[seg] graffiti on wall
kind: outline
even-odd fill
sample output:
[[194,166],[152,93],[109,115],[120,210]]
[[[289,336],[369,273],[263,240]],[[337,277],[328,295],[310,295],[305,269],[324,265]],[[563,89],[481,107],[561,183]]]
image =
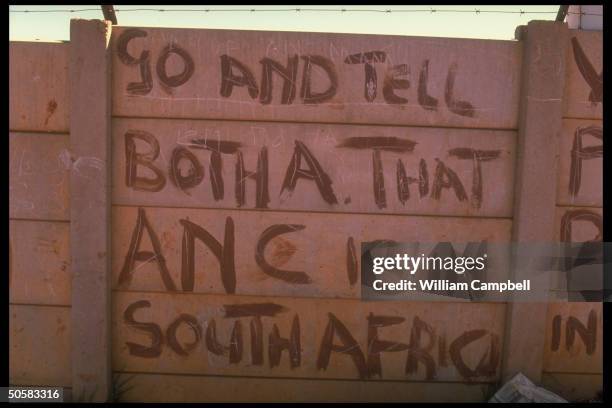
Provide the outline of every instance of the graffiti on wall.
[[[330,58],[322,55],[289,55],[286,61],[278,61],[268,57],[261,58],[258,67],[249,66],[233,55],[221,54],[217,62],[220,66],[221,77],[217,79],[220,97],[231,98],[235,88],[245,88],[251,99],[256,100],[263,105],[270,104],[273,100],[275,80],[282,81],[279,104],[284,105],[296,104],[296,98],[304,104],[321,104],[329,101],[336,95],[339,85],[337,72],[338,68]],[[418,91],[417,102],[423,110],[434,111],[444,108],[457,115],[471,117],[476,116],[476,110],[471,102],[460,99],[455,93],[455,83],[459,66],[454,62],[447,70],[443,95],[431,96],[428,91],[430,59],[422,60],[418,68],[418,80],[413,84],[409,78],[410,70],[407,64],[386,64],[388,57],[386,52],[381,50],[371,50],[348,55],[343,61],[345,70],[352,66],[363,69],[363,97],[366,102],[373,103],[381,94],[385,104],[400,105],[409,103],[408,99],[396,93],[414,86]],[[129,42],[137,38],[145,38],[149,35],[145,30],[135,28],[124,30],[117,41],[117,54],[123,65],[138,67],[141,81],[127,83],[125,90],[129,95],[148,95],[154,87],[154,78],[165,93],[172,94],[172,89],[185,85],[197,72],[193,57],[190,52],[174,42],[167,43],[156,57],[147,49],[142,50],[140,55],[132,55],[128,50]],[[183,67],[181,71],[172,75],[167,72],[167,62],[171,55],[180,59]],[[378,89],[378,75],[383,77],[382,90]],[[377,68],[380,64],[384,64],[383,68]]]
[[[390,310],[379,307],[373,313],[364,303],[352,302],[353,312],[347,316],[345,306],[338,305],[338,311],[331,305],[314,309],[311,303],[275,299],[263,302],[245,303],[245,297],[233,303],[231,298],[223,298],[223,305],[214,300],[195,311],[191,305],[184,305],[178,313],[159,313],[161,299],[150,298],[139,299],[137,294],[130,294],[129,300],[123,301],[121,322],[124,326],[121,336],[126,338],[122,351],[132,364],[143,364],[137,359],[171,361],[179,357],[192,361],[190,368],[202,374],[238,369],[244,376],[265,372],[267,376],[283,375],[291,377],[304,376],[374,379],[382,378],[431,381],[456,378],[466,381],[492,380],[497,376],[500,362],[501,344],[498,323],[488,327],[457,327],[450,330],[407,308]],[[154,310],[152,319],[149,310]]]
[[470,216],[511,216],[513,190],[514,132],[486,130],[476,131],[453,129],[347,126],[339,125],[286,124],[209,121],[177,121],[120,119],[114,126],[114,157],[116,162],[113,187],[116,202],[121,204],[213,208],[246,208],[284,210],[455,215]]

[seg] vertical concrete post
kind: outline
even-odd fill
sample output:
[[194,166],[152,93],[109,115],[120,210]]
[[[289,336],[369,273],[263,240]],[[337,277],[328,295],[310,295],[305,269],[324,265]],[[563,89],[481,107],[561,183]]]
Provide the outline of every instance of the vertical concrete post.
[[[519,114],[516,176],[512,240],[518,244],[530,242],[551,243],[554,239],[554,218],[556,202],[557,164],[558,147],[562,124],[562,114],[565,79],[566,53],[568,46],[569,32],[566,23],[549,21],[533,21],[517,29],[517,38],[523,43],[522,78]],[[548,303],[520,303],[508,303],[507,310],[501,377],[504,382],[520,371],[534,382],[541,381],[545,341],[545,329]]]
[[70,147],[72,158],[70,189],[71,222],[70,227],[72,284],[72,373],[73,397],[78,400],[106,401],[110,395],[111,384],[110,233],[110,181],[111,141],[110,137],[111,115],[110,58],[109,46],[111,23],[107,21],[72,19],[70,27],[70,63],[69,67],[70,89]]

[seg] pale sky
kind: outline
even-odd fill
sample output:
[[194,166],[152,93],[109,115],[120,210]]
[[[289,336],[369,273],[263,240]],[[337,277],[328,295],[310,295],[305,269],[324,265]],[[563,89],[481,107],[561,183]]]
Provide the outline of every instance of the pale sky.
[[[497,39],[506,40],[514,39],[515,28],[532,20],[555,20],[559,5],[535,6],[531,5],[493,6],[411,6],[385,5],[375,6],[355,5],[257,6],[207,6],[117,5],[115,8],[119,26],[205,28],[255,30],[327,32],[373,34]],[[11,41],[69,41],[69,22],[71,18],[102,19],[102,13],[99,5],[14,6],[9,6],[9,37]],[[464,12],[374,12],[374,10],[400,10],[459,10]],[[337,9],[333,12],[317,11],[293,11],[297,8]],[[291,11],[229,11],[227,10],[254,9],[259,10],[294,9]],[[29,13],[15,12],[19,10],[53,10],[54,12]],[[526,14],[496,13],[486,11],[518,11],[523,10]],[[58,12],[62,10],[74,10],[93,9],[92,11],[76,12]],[[158,9],[176,10],[187,9],[191,11],[173,11],[159,12]],[[341,12],[342,8],[362,10]],[[144,8],[150,8],[155,10],[126,11]],[[534,14],[529,12],[547,12]],[[475,9],[481,10],[477,15]]]

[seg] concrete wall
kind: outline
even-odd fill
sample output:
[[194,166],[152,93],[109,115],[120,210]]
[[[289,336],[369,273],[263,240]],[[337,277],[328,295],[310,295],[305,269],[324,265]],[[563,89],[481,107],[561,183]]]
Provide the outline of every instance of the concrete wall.
[[[602,164],[603,150],[603,131],[601,95],[603,88],[602,32],[570,30],[570,43],[567,57],[568,77],[565,87],[565,108],[559,145],[559,158],[556,207],[556,240],[566,242],[602,241],[602,228],[603,178]],[[602,371],[603,367],[603,308],[601,303],[551,303],[548,309],[548,320],[543,382],[548,387],[570,399],[587,399],[603,387]],[[584,342],[572,342],[568,335],[576,328],[584,329],[586,341],[593,345],[588,348]],[[556,289],[567,295],[566,280],[560,280]]]
[[[571,31],[553,23],[544,23],[544,30],[566,30],[565,49],[549,51],[563,57],[562,77],[555,85],[563,95],[559,117],[538,119],[561,124],[550,134],[559,151],[558,180],[525,172],[519,139],[530,146],[529,95],[523,89],[536,62],[526,57],[526,48],[537,49],[535,42],[357,35],[113,27],[112,33],[86,29],[87,21],[74,24],[72,44],[11,43],[10,177],[11,201],[11,383],[73,386],[77,396],[92,393],[99,401],[111,394],[107,375],[130,384],[121,398],[132,401],[311,400],[482,401],[514,370],[506,363],[523,345],[507,335],[514,329],[541,346],[522,369],[568,398],[582,398],[601,386],[601,304],[551,304],[530,328],[514,326],[513,309],[507,304],[387,302],[359,302],[358,254],[360,242],[375,239],[434,241],[438,240],[508,242],[517,238],[517,207],[525,190],[544,182],[557,192],[557,208],[545,208],[559,240],[563,213],[576,208],[601,213],[601,159],[582,160],[580,185],[569,192],[570,175],[577,171],[571,155],[577,128],[602,124],[596,78],[576,67],[585,58],[601,73],[602,34]],[[581,337],[565,349],[552,324],[586,323],[592,308],[596,316],[596,351],[585,352]],[[108,127],[109,159],[85,160],[73,147]],[[108,167],[110,202],[70,190],[68,180],[95,180]],[[411,345],[396,352],[378,352],[371,347],[372,315],[395,316],[393,324],[378,329],[381,339]],[[89,41],[109,56],[109,70],[97,69],[95,80],[86,81],[87,70],[100,58],[82,46]],[[71,298],[86,306],[93,293],[69,291],[76,278],[76,287],[97,281],[95,308],[70,312]],[[104,78],[109,81],[108,115],[105,106],[87,111],[86,94],[106,95]],[[95,266],[87,267],[80,251],[70,253],[71,242],[90,246]],[[97,227],[110,230],[111,242],[87,243]],[[195,247],[185,246],[186,225],[199,225]],[[71,209],[91,233],[70,227],[71,198],[78,208]],[[590,229],[572,228],[572,240],[590,239]],[[87,208],[106,208],[110,218],[87,216]],[[582,146],[602,144],[589,127]],[[72,326],[99,338],[101,342],[70,334]],[[273,227],[277,230],[265,247],[260,244]],[[263,260],[282,274],[261,269]],[[70,275],[71,258],[80,271]],[[194,279],[189,279],[189,264],[195,265]],[[486,151],[492,160],[474,159]],[[89,372],[83,367],[98,364],[99,369]],[[79,129],[68,135],[69,122]],[[89,279],[86,268],[97,270]]]
[[42,43],[10,42],[10,93],[9,140],[10,154],[9,171],[10,185],[9,278],[10,290],[9,321],[10,383],[18,385],[42,385],[72,387],[71,362],[71,294],[69,176],[67,164],[69,144],[68,56],[70,47],[68,43]]

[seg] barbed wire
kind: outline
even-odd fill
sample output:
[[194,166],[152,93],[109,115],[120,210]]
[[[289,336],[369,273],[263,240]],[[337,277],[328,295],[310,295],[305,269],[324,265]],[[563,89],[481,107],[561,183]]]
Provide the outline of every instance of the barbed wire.
[[[476,8],[472,10],[448,9],[358,9],[338,8],[340,9],[320,8],[297,8],[275,9],[175,9],[143,8],[135,8],[133,9],[114,9],[117,13],[126,12],[152,11],[161,12],[203,12],[207,13],[214,12],[295,12],[338,12],[342,13],[353,12],[393,13],[450,13],[501,14],[518,14],[522,15],[529,14],[557,14],[559,10],[549,11],[525,11],[521,9],[517,10],[482,10]],[[100,11],[100,8],[89,8],[87,9],[71,9],[49,10],[8,10],[12,13],[77,13],[93,11]],[[587,13],[582,12],[568,12],[567,14],[581,15],[586,16],[602,16],[602,14],[594,13]]]

